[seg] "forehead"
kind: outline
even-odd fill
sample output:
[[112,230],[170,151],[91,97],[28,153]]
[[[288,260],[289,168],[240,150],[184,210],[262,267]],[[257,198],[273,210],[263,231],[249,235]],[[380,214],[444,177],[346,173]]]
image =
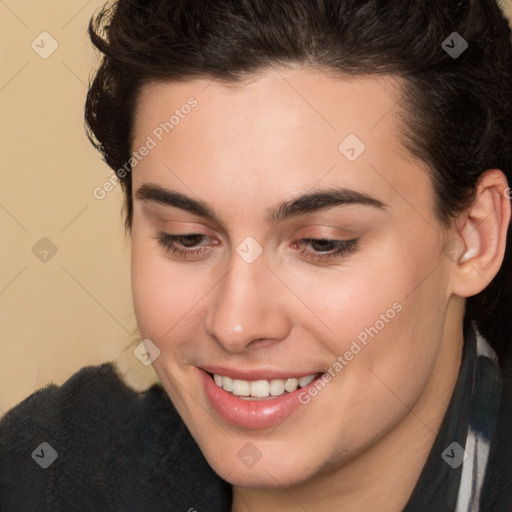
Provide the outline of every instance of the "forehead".
[[222,193],[217,182],[222,181],[232,195],[235,183],[239,193],[242,180],[248,190],[264,190],[271,182],[274,189],[288,190],[291,194],[315,186],[336,184],[365,191],[380,189],[380,198],[388,203],[390,195],[418,193],[418,185],[425,195],[430,190],[424,164],[413,160],[402,144],[404,128],[399,114],[402,86],[399,80],[390,76],[341,76],[319,70],[292,68],[270,68],[239,83],[228,83],[204,78],[178,82],[163,82],[144,85],[138,98],[134,127],[133,151],[143,146],[150,136],[156,145],[133,174],[134,182],[176,183],[176,176],[184,177],[203,195],[209,195],[209,184],[214,184],[216,193]]
[[[195,109],[194,116],[199,121],[216,121],[216,133],[227,132],[235,127],[255,130],[260,129],[266,133],[271,133],[273,129],[282,129],[287,126],[297,128],[298,121],[308,121],[300,126],[303,132],[320,130],[323,135],[337,133],[338,137],[348,130],[357,131],[362,135],[372,131],[387,117],[387,125],[398,120],[392,111],[399,103],[403,81],[389,75],[377,76],[347,76],[317,69],[299,68],[277,68],[267,68],[238,82],[228,82],[205,78],[176,82],[154,82],[142,86],[135,109],[135,127],[141,134],[152,130],[156,121],[160,123],[177,109],[186,104],[190,97],[196,98],[200,108]],[[224,114],[221,118],[210,118],[220,112]]]

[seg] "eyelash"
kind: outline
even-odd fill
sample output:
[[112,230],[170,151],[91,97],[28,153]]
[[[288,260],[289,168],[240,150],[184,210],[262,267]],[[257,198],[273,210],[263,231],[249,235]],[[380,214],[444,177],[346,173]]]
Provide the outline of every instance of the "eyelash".
[[[325,262],[340,258],[346,255],[354,253],[359,249],[359,239],[345,240],[334,240],[322,238],[321,239],[311,238],[304,238],[299,241],[304,243],[326,243],[336,247],[326,254],[302,249],[298,253],[304,255],[313,261],[318,262]],[[188,237],[195,237],[210,238],[209,236],[201,233],[191,233],[179,235],[173,235],[164,232],[160,232],[155,236],[159,245],[165,249],[168,253],[189,259],[193,257],[202,257],[211,251],[211,249],[203,247],[198,250],[183,249],[175,246],[175,242]],[[298,246],[298,243],[293,244]]]

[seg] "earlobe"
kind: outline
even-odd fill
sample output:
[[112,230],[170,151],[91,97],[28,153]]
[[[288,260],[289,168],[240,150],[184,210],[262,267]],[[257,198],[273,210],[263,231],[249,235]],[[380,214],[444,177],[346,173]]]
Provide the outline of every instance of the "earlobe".
[[474,202],[461,219],[462,224],[458,230],[458,236],[464,248],[454,270],[453,279],[453,293],[462,297],[468,297],[478,294],[490,283],[497,273],[503,261],[508,227],[511,213],[510,201],[507,196],[508,184],[505,176],[501,171],[493,169],[484,173],[478,187]]

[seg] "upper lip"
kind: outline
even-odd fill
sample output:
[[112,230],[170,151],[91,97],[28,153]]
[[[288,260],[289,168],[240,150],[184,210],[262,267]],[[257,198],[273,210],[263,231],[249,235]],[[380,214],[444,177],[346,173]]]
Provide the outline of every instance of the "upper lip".
[[209,373],[229,377],[233,379],[245,380],[249,381],[278,379],[285,380],[289,378],[298,378],[323,373],[323,371],[312,371],[306,372],[290,371],[278,369],[260,368],[262,369],[254,368],[249,369],[237,368],[231,368],[219,365],[201,365],[199,368]]

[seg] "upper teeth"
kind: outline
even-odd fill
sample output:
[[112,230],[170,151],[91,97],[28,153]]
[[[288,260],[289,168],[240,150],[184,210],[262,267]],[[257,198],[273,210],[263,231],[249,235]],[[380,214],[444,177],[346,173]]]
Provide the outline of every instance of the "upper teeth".
[[281,396],[285,391],[290,392],[294,391],[299,387],[303,387],[309,384],[316,378],[317,374],[314,374],[299,378],[289,378],[285,380],[281,379],[265,380],[250,381],[235,379],[225,376],[214,374],[214,380],[217,385],[227,391],[231,392],[235,395],[243,397],[255,397],[262,398],[270,396]]

